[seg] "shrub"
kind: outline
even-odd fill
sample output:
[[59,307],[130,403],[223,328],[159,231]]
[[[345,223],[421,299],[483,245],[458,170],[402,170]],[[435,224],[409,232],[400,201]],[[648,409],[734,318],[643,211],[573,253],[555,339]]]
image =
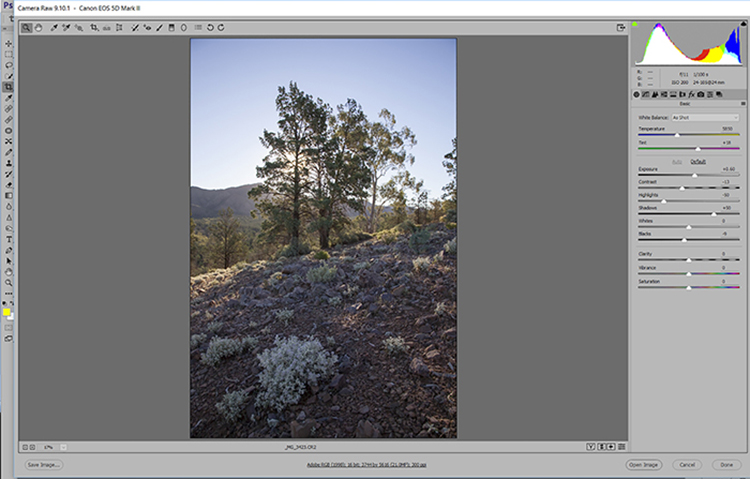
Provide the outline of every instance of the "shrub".
[[341,297],[337,296],[332,297],[328,298],[328,304],[332,306],[339,306],[341,303]]
[[316,268],[311,268],[307,273],[307,278],[308,282],[313,283],[326,283],[331,281],[335,278],[337,271],[337,267],[329,267],[325,264],[324,264]]
[[300,243],[296,248],[292,245],[288,245],[281,249],[277,254],[277,258],[289,258],[307,254],[311,252],[310,246],[304,243]]
[[283,273],[279,271],[278,271],[271,274],[268,280],[269,285],[272,286],[276,286],[283,278]]
[[416,232],[417,228],[413,222],[409,220],[406,220],[395,227],[396,230],[401,233],[411,233]]
[[220,415],[229,423],[234,423],[238,420],[242,413],[242,409],[247,401],[249,395],[246,391],[242,390],[225,394],[221,402],[215,404]]
[[253,337],[249,336],[242,339],[234,339],[214,337],[210,342],[207,351],[201,355],[201,361],[204,365],[216,367],[222,359],[241,353],[245,350],[254,348],[257,344],[257,339]]
[[456,229],[457,227],[457,223],[453,222],[448,222],[445,224],[446,228],[451,229]]
[[366,261],[358,263],[352,266],[355,271],[358,271],[362,269],[365,269],[370,267],[370,263]]
[[384,232],[378,237],[387,245],[389,245],[395,242],[398,238],[398,234],[392,230],[388,230]]
[[370,239],[373,238],[371,234],[360,231],[345,231],[338,234],[338,236],[336,240],[336,244],[346,245],[351,244]]
[[425,249],[430,238],[430,232],[425,229],[420,229],[411,234],[409,241],[409,245],[411,249],[418,253],[420,253]]
[[261,390],[256,399],[256,405],[263,408],[273,408],[280,412],[288,406],[299,402],[308,385],[317,386],[318,380],[330,376],[333,372],[337,358],[335,354],[325,351],[317,339],[300,340],[295,335],[285,339],[277,337],[274,342],[275,346],[262,352],[258,357],[260,363],[263,369],[259,376]]
[[288,324],[289,320],[294,316],[294,311],[289,309],[284,309],[276,311],[275,316],[277,320],[282,321],[286,324]]
[[328,260],[330,257],[329,253],[323,250],[319,250],[314,254],[313,258],[317,260]]
[[417,273],[422,273],[428,270],[430,266],[431,262],[430,258],[426,257],[419,257],[413,260],[413,267]]
[[434,312],[435,315],[441,316],[447,313],[447,309],[444,302],[438,302],[436,306]]
[[199,346],[202,342],[206,340],[207,336],[206,334],[195,334],[191,336],[190,341],[190,345],[193,349]]
[[398,336],[399,337],[390,337],[382,341],[384,347],[387,353],[392,356],[396,356],[401,354],[405,354],[408,348],[405,341],[402,337]]
[[457,238],[454,238],[449,241],[445,243],[443,248],[445,253],[449,254],[454,255],[457,253]]
[[222,329],[223,325],[224,324],[218,321],[214,321],[207,324],[207,330],[212,333],[216,334],[217,333]]

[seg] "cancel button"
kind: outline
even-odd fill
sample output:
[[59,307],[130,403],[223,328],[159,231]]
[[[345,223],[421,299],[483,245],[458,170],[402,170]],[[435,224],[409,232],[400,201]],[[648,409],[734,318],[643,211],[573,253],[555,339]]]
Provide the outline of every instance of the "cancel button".
[[681,459],[683,460],[678,460],[673,463],[674,469],[679,470],[697,470],[701,469],[702,465],[701,461],[689,459]]
[[33,460],[27,460],[25,464],[26,469],[34,471],[51,470],[58,470],[62,469],[63,465],[62,461],[58,460],[40,460],[37,459]]

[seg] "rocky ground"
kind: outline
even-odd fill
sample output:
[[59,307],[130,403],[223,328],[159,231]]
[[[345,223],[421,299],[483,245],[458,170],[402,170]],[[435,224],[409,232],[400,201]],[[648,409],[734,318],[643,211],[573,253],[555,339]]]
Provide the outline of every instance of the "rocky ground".
[[[444,245],[455,237],[455,230],[432,224],[430,238],[418,254],[409,245],[409,234],[387,243],[374,239],[330,251],[330,260],[316,260],[309,256],[272,262],[259,262],[197,276],[191,279],[191,437],[296,437],[335,438],[339,437],[452,438],[457,437],[456,256],[444,252]],[[262,369],[256,355],[273,346],[275,337],[312,337],[318,339],[325,349],[337,355],[335,370],[314,387],[308,387],[300,401],[281,412],[256,407],[255,399],[261,387],[257,378]],[[212,337],[230,338],[257,337],[257,346],[221,360],[214,368],[200,361]],[[216,404],[232,391],[244,391],[249,395],[236,421],[229,421],[217,411]],[[334,279],[327,283],[309,282],[307,271],[323,264],[337,267]],[[387,351],[384,340],[403,338],[405,348]],[[431,262],[419,270],[412,261],[421,256]],[[285,309],[294,313],[279,314]]]

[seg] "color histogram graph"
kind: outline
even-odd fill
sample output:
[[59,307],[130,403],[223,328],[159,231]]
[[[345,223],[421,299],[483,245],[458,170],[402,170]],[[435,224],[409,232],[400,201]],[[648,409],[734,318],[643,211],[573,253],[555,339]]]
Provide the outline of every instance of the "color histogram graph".
[[704,49],[697,56],[691,57],[682,52],[678,46],[671,40],[664,26],[659,23],[654,26],[645,49],[643,59],[638,65],[698,65],[702,64],[725,65],[741,65],[740,38],[740,27],[735,28],[730,34],[725,43]]

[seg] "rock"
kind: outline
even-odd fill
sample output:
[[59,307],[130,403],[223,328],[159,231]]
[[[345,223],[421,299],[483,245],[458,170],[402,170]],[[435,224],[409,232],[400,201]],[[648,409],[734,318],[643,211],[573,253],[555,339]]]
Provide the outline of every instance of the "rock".
[[454,327],[444,331],[441,335],[442,339],[446,340],[447,339],[455,339],[457,336],[457,332],[456,327]]
[[330,387],[335,390],[340,390],[345,386],[346,382],[346,378],[344,374],[337,374],[333,379],[330,384]]
[[347,387],[345,387],[341,389],[339,393],[342,396],[349,396],[353,394],[353,390]]
[[379,305],[376,303],[371,303],[369,307],[368,306],[368,311],[371,313],[375,313],[379,309]]
[[370,410],[371,409],[367,406],[362,406],[361,408],[360,406],[359,413],[362,414],[367,414]]
[[302,410],[298,415],[296,418],[297,421],[301,423],[303,423],[304,422],[306,418],[306,414],[304,410]]
[[362,438],[375,438],[380,437],[379,431],[375,428],[369,420],[360,420],[357,426],[356,430],[355,437]]
[[241,302],[235,299],[230,299],[227,303],[227,307],[230,309],[237,309],[241,307]]
[[384,302],[390,302],[394,300],[394,296],[392,294],[388,293],[385,293],[380,296],[380,300]]
[[315,421],[311,419],[305,421],[301,424],[296,421],[292,421],[290,425],[292,438],[309,438],[313,427],[315,423]]
[[336,405],[335,405],[331,407],[331,411],[338,411],[340,410],[340,406]]
[[323,403],[327,403],[331,398],[330,394],[326,392],[324,392],[318,395],[319,400],[323,402]]
[[419,341],[429,340],[430,336],[429,334],[420,333],[415,335],[415,339]]
[[432,331],[432,327],[428,324],[424,324],[419,327],[419,331],[422,333],[427,334],[431,332]]
[[392,295],[395,297],[399,297],[403,295],[405,293],[406,285],[400,285],[392,290]]
[[254,401],[249,401],[245,408],[244,412],[247,419],[254,420],[254,415],[255,417],[256,411]]
[[339,364],[339,371],[344,374],[350,372],[353,366],[353,362],[351,358],[347,355],[345,355],[340,359]]
[[411,362],[409,368],[411,372],[420,376],[425,377],[429,376],[430,371],[427,365],[419,358],[414,357]]
[[427,351],[424,355],[424,357],[429,360],[430,359],[432,359],[440,355],[440,352],[434,349]]
[[281,269],[282,274],[289,275],[296,273],[299,269],[299,266],[295,264],[288,264],[290,265],[286,265]]

